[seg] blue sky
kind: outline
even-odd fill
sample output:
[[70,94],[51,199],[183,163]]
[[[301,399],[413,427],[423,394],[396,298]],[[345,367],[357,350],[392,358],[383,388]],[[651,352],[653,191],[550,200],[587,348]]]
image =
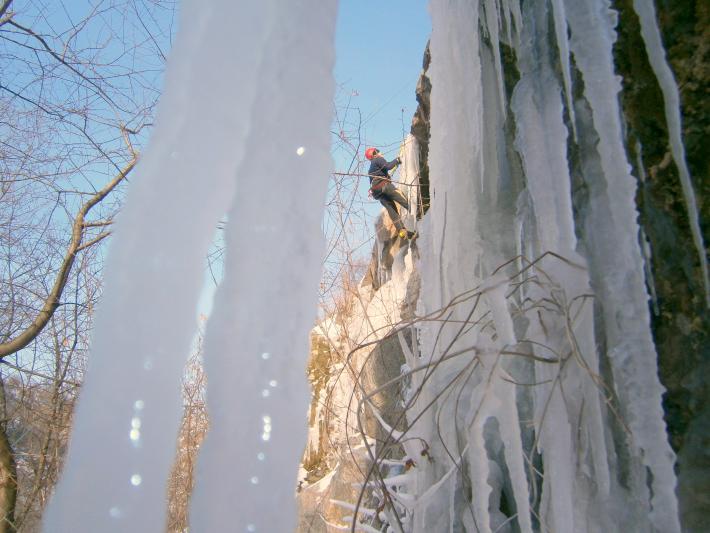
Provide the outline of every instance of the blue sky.
[[[408,133],[413,113],[416,109],[415,88],[421,69],[423,53],[431,31],[431,24],[426,0],[340,0],[336,36],[336,60],[335,75],[337,83],[349,94],[356,91],[351,103],[359,108],[363,117],[362,138],[366,145],[387,146],[402,140],[402,121]],[[345,93],[342,89],[338,96],[338,102],[342,101]],[[396,155],[397,149],[395,145],[390,153]],[[339,162],[336,153],[336,167]]]

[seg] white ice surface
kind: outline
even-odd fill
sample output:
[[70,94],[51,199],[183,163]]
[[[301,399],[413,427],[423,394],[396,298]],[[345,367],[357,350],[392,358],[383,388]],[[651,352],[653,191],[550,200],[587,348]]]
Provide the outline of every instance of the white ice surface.
[[[207,325],[205,340],[205,367],[208,378],[207,403],[211,426],[200,452],[191,509],[191,530],[208,532],[224,530],[226,523],[238,530],[250,527],[257,531],[288,531],[295,522],[295,490],[298,462],[305,441],[308,392],[304,371],[309,347],[309,331],[315,317],[320,262],[325,244],[320,230],[328,176],[331,165],[328,130],[334,86],[331,73],[334,60],[333,45],[336,5],[311,0],[298,4],[277,4],[268,28],[263,58],[255,82],[259,89],[253,108],[252,128],[245,148],[248,155],[237,172],[237,193],[227,216],[225,275],[215,297],[214,310]],[[316,25],[318,32],[307,30]]]
[[[234,190],[234,176],[249,126],[249,111],[256,89],[253,84],[239,82],[244,72],[256,71],[270,3],[215,2],[198,8],[198,2],[188,1],[183,6],[180,26],[184,29],[176,39],[166,75],[165,86],[151,143],[135,171],[124,208],[117,220],[106,269],[106,287],[96,321],[91,355],[76,414],[65,470],[44,519],[44,532],[160,531],[165,519],[165,484],[173,458],[180,414],[180,377],[196,327],[196,307],[203,279],[204,260],[218,221],[226,211]],[[142,421],[139,440],[130,440],[131,419],[137,415]],[[258,51],[250,54],[232,54],[236,47]]]
[[[475,321],[491,310],[496,336],[474,326],[455,339],[452,349],[477,345],[480,367],[464,388],[453,378],[464,369],[464,357],[441,364],[421,395],[429,401],[443,394],[412,429],[430,444],[435,463],[423,465],[418,491],[428,496],[415,511],[414,531],[447,530],[464,524],[473,527],[470,513],[451,474],[453,453],[467,456],[476,528],[485,531],[497,524],[496,510],[488,506],[498,497],[499,483],[485,456],[494,445],[484,423],[497,418],[504,443],[504,470],[520,510],[526,511],[526,493],[533,474],[522,454],[530,454],[530,421],[521,419],[523,411],[533,417],[535,442],[544,468],[536,488],[541,520],[556,531],[605,531],[614,524],[633,524],[656,531],[677,531],[677,506],[674,494],[673,459],[662,418],[660,387],[651,336],[634,197],[635,185],[624,150],[618,103],[619,80],[614,74],[611,50],[616,16],[606,0],[531,1],[520,11],[518,2],[502,2],[502,9],[512,14],[516,30],[517,82],[510,106],[515,119],[515,147],[524,181],[518,187],[503,115],[495,112],[500,101],[496,43],[487,44],[500,30],[496,2],[431,2],[432,23],[430,183],[431,208],[420,224],[420,317],[444,307],[455,297],[478,286],[488,294],[469,319]],[[500,303],[489,277],[517,249],[532,259],[555,252],[525,275],[541,277],[546,286],[526,285],[507,302],[548,301],[540,310],[526,314],[524,321]],[[632,432],[629,463],[621,466],[611,436],[613,414],[606,407],[604,386],[600,381],[599,346],[606,346],[625,418]],[[446,313],[452,324],[419,324],[422,363],[443,355],[472,305],[460,305]],[[537,361],[531,365],[512,357],[494,365],[487,350],[500,351],[516,337],[510,325],[513,317],[525,340],[538,343],[532,354],[548,359],[553,352],[569,360],[563,365]],[[581,213],[575,212],[569,145],[579,141],[568,133],[567,120],[583,134],[582,180],[590,184],[591,197]],[[572,97],[572,64],[581,71],[593,120],[577,120]],[[446,390],[452,388],[478,416],[462,424]],[[633,471],[632,487],[620,487],[617,480],[621,468]],[[645,466],[653,473],[653,499],[644,484]],[[595,293],[604,322],[596,322],[591,294]],[[624,510],[611,502],[620,496],[635,502]],[[526,531],[533,524],[529,515],[518,524]],[[511,383],[519,379],[532,385],[516,387]],[[410,420],[421,413],[415,404]],[[478,10],[486,7],[482,25]]]
[[[216,0],[206,3],[184,1],[179,32],[170,59],[155,131],[131,182],[125,206],[118,219],[106,269],[106,288],[97,317],[89,366],[79,402],[65,470],[45,516],[43,531],[64,533],[161,531],[166,519],[166,482],[172,461],[181,410],[180,378],[194,332],[206,253],[219,220],[230,208],[226,275],[207,331],[206,356],[212,429],[205,445],[209,457],[199,462],[197,491],[192,511],[193,531],[224,531],[235,525],[259,524],[259,531],[287,530],[294,523],[293,489],[305,430],[307,394],[303,374],[308,346],[308,333],[315,311],[322,237],[319,229],[328,175],[331,168],[328,134],[333,93],[333,35],[336,6],[310,0],[287,6],[273,0],[259,2]],[[279,513],[260,511],[254,501],[265,489]],[[270,163],[255,168],[243,160],[248,150]],[[257,466],[257,446],[268,446],[267,461]],[[131,433],[133,418],[141,419],[140,434]],[[250,121],[258,97],[258,121]],[[261,390],[273,392],[268,403]]]
[[609,355],[623,411],[642,460],[652,474],[653,497],[650,520],[657,530],[672,533],[680,530],[675,492],[674,455],[668,442],[661,401],[663,390],[658,378],[657,357],[650,329],[650,320],[637,221],[638,214],[635,202],[636,186],[624,149],[617,94],[621,87],[620,78],[614,74],[612,46],[616,37],[614,29],[617,17],[606,0],[566,0],[566,10],[572,35],[571,48],[585,83],[585,96],[591,108],[593,125],[599,139],[597,149],[607,193],[595,209],[599,217],[594,232],[604,233],[605,242],[589,253],[602,255],[596,259],[604,263],[607,270],[598,287],[598,296],[602,302]]

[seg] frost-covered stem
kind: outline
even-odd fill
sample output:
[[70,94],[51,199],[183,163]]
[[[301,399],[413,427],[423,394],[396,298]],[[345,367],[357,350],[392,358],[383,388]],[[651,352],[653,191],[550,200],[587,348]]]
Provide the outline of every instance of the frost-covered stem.
[[357,412],[357,419],[358,429],[363,438],[363,441],[371,461],[371,465],[368,471],[368,474],[364,480],[363,487],[358,496],[358,499],[353,514],[353,522],[351,528],[351,533],[355,533],[356,529],[358,511],[361,506],[367,484],[372,473],[375,473],[381,488],[386,505],[392,510],[396,520],[396,527],[400,533],[404,533],[403,525],[395,508],[388,488],[383,479],[377,467],[377,459],[373,453],[368,441],[362,422],[360,414],[362,403],[362,399]]

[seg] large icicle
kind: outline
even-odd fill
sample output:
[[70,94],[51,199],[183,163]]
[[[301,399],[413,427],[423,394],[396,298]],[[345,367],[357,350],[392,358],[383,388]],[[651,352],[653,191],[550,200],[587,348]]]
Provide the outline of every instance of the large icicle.
[[556,40],[558,45],[559,61],[563,76],[563,80],[567,105],[567,109],[569,113],[574,139],[577,140],[576,123],[572,99],[572,85],[569,58],[570,54],[568,36],[568,28],[563,0],[552,0],[552,8]]
[[[431,105],[431,138],[429,164],[432,180],[430,214],[425,227],[420,227],[420,271],[422,279],[420,301],[426,307],[419,312],[425,314],[445,305],[458,293],[476,285],[478,279],[472,269],[483,249],[470,241],[476,238],[466,231],[476,226],[480,205],[471,198],[480,198],[485,186],[483,159],[483,87],[481,82],[480,3],[463,0],[433,0],[430,5],[432,28],[430,47],[432,58],[429,75],[432,82]],[[436,460],[422,465],[421,482],[434,485],[450,471],[452,461],[443,448],[456,449],[458,437],[452,424],[442,424],[439,436],[435,416],[425,414],[426,422],[419,423],[420,427],[430,429],[429,443]],[[449,483],[443,483],[419,511],[415,531],[452,531],[457,519],[452,510],[457,476],[451,476]],[[436,324],[425,324],[421,329],[422,351],[425,360],[439,356],[441,348],[452,341],[455,330],[454,325],[446,325],[438,338]],[[434,399],[464,363],[459,359],[441,365],[429,381],[430,398]],[[452,420],[456,415],[453,403],[441,400],[431,409],[441,413],[442,420]],[[465,319],[465,309],[453,309],[453,320]],[[460,339],[458,346],[473,344],[473,338]]]
[[[234,172],[243,152],[243,143],[249,124],[248,112],[257,89],[250,81],[258,63],[270,2],[213,1],[206,5],[193,0],[184,1],[179,32],[172,52],[155,131],[130,186],[126,203],[117,221],[106,267],[106,287],[97,317],[88,369],[78,404],[72,437],[64,472],[44,519],[44,532],[151,532],[163,529],[165,518],[165,485],[173,458],[180,415],[180,378],[197,325],[196,316],[206,254],[218,221],[227,209],[234,190]],[[233,50],[251,50],[236,55]]]
[[334,88],[331,71],[334,59],[333,36],[337,4],[306,0],[298,3],[279,3],[266,41],[265,56],[257,78],[260,90],[253,109],[253,126],[246,150],[252,157],[244,162],[238,173],[239,181],[226,232],[227,253],[224,278],[216,296],[215,306],[206,331],[205,348],[210,429],[200,454],[192,510],[192,531],[207,532],[231,530],[271,532],[290,530],[294,525],[297,466],[305,439],[308,392],[304,371],[309,347],[309,331],[314,320],[323,241],[320,229],[331,162],[329,129]]
[[672,72],[666,60],[665,52],[656,19],[655,7],[652,0],[634,0],[633,5],[641,23],[641,33],[646,49],[650,64],[656,76],[663,94],[665,113],[671,151],[679,173],[682,188],[685,198],[691,231],[699,257],[705,289],[706,304],[710,309],[710,277],[705,246],[699,222],[699,215],[694,191],[685,155],[685,150],[682,140],[682,135],[679,91]]
[[507,105],[502,70],[501,56],[500,51],[500,38],[499,34],[500,24],[500,14],[497,0],[485,0],[484,16],[492,50],[494,55],[494,61],[499,97],[500,101],[499,103],[501,112],[504,118],[507,110]]
[[[539,31],[547,25],[548,13],[544,3],[531,3],[525,5],[525,14],[532,23],[523,28],[519,58],[520,79],[511,102],[517,123],[516,145],[522,157],[535,216],[539,245],[535,257],[552,250],[576,264],[585,264],[576,250],[577,243],[572,206],[571,181],[568,168],[566,147],[568,134],[563,121],[563,111],[560,89],[551,59],[554,55],[548,46],[546,36]],[[561,386],[573,387],[581,392],[582,402],[589,414],[583,418],[588,429],[584,434],[590,435],[595,477],[602,497],[608,495],[610,482],[599,392],[593,379],[599,372],[594,335],[594,323],[588,306],[584,306],[582,318],[572,332],[579,343],[579,357],[589,367],[587,371],[571,365],[561,378]],[[544,268],[561,286],[568,301],[590,293],[588,273],[582,268],[570,268],[561,262],[555,261],[550,264],[546,262]],[[557,392],[546,391],[541,397],[545,403],[551,395],[551,408],[556,410],[559,399]],[[554,339],[537,338],[539,331],[530,338],[544,344],[557,343]],[[544,434],[542,443],[557,447],[562,445]],[[570,419],[576,419],[576,414],[572,407],[566,406]],[[584,427],[571,427],[575,435],[583,433]],[[549,371],[543,364],[538,370],[548,377]],[[561,498],[552,498],[552,506],[559,506]],[[573,348],[566,341],[562,343],[566,352]],[[558,477],[554,479],[567,482],[567,478]],[[556,491],[555,480],[549,485]],[[554,452],[545,457],[556,457]],[[564,487],[563,492],[574,488]],[[553,431],[547,421],[548,431]],[[564,36],[566,43],[566,22]]]
[[[208,334],[208,368],[214,432],[206,443],[225,470],[250,471],[242,493],[220,509],[211,508],[237,481],[216,474],[210,487],[202,486],[197,496],[208,499],[208,504],[195,506],[194,530],[223,531],[240,519],[248,532],[251,524],[266,524],[265,530],[284,530],[293,525],[292,496],[305,421],[306,390],[303,375],[310,323],[313,318],[321,248],[320,223],[330,162],[328,133],[333,89],[331,73],[335,6],[307,0],[289,9],[272,0],[258,1],[216,0],[205,5],[189,0],[182,5],[181,27],[170,62],[155,133],[138,169],[116,229],[107,266],[106,289],[98,316],[92,354],[77,412],[75,429],[64,474],[45,518],[45,532],[150,532],[163,530],[166,513],[165,486],[174,451],[180,413],[180,377],[196,327],[197,302],[203,278],[204,259],[218,220],[224,216],[235,193],[235,173],[246,148],[271,164],[242,168],[235,207],[230,215],[228,276]],[[268,410],[256,409],[253,400],[236,401],[224,388],[236,388],[239,375],[249,375],[264,402],[268,393],[274,399]],[[278,498],[279,511],[255,516],[257,505],[234,516],[235,505],[256,494],[254,482],[269,493],[269,506]],[[258,84],[260,108],[248,149],[244,144]],[[232,345],[251,351],[238,368],[225,362]],[[233,420],[249,419],[252,413],[259,414],[259,427],[235,433]],[[256,440],[270,447],[262,463],[253,446]],[[253,332],[230,310],[249,313]],[[242,325],[243,336],[232,338],[234,319]],[[268,217],[253,211],[254,204],[271,209]],[[248,374],[246,367],[256,358],[259,373]],[[236,285],[238,303],[224,304]],[[267,36],[267,58],[257,74]],[[275,193],[275,183],[282,184],[281,194]],[[319,32],[307,31],[317,21]],[[205,472],[215,470],[208,461]]]
[[604,275],[597,276],[597,290],[604,316],[609,355],[614,374],[616,388],[627,421],[633,436],[633,444],[639,448],[641,459],[652,474],[652,501],[651,520],[657,530],[670,533],[680,531],[677,500],[674,491],[676,482],[673,466],[675,457],[668,442],[661,401],[663,390],[658,378],[656,353],[650,330],[650,321],[641,253],[638,238],[637,211],[635,201],[636,183],[630,171],[623,144],[618,99],[620,80],[614,73],[612,47],[615,37],[616,12],[611,11],[608,0],[565,0],[566,10],[572,34],[571,48],[585,83],[585,96],[592,110],[593,124],[599,139],[597,148],[603,183],[598,184],[598,196],[592,196],[592,216],[597,217],[593,231],[598,234],[604,226],[612,224],[604,236],[591,236],[591,260]]
[[[505,458],[510,475],[516,506],[518,524],[522,533],[532,533],[528,483],[523,460],[524,454],[520,430],[520,421],[516,401],[516,391],[511,379],[501,368],[501,362],[497,360],[493,377],[494,383],[491,391],[497,401],[496,410],[492,414],[499,420],[499,429],[504,446]],[[498,350],[497,357],[501,357],[500,352],[515,346],[517,342],[512,319],[507,305],[506,294],[509,289],[508,278],[500,274],[489,279],[491,286],[485,295],[495,324],[497,339],[496,346]]]

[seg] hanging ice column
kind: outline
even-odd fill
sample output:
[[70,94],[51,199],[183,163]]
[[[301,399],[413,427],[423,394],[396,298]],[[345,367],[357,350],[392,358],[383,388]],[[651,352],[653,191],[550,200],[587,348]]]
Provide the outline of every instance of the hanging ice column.
[[[616,19],[607,0],[526,1],[521,15],[516,0],[433,1],[432,5],[430,169],[432,204],[420,227],[421,287],[419,317],[443,308],[450,324],[421,322],[421,357],[434,361],[457,349],[469,349],[470,374],[465,374],[465,356],[438,365],[421,396],[435,399],[429,419],[423,415],[412,429],[428,443],[432,462],[419,462],[422,489],[416,495],[414,532],[464,528],[491,532],[516,519],[522,531],[534,524],[557,531],[609,531],[628,527],[661,532],[679,531],[672,454],[665,429],[654,346],[650,331],[642,258],[639,250],[635,187],[624,148],[612,49]],[[563,259],[549,256],[510,285],[491,275],[503,262],[516,256],[515,249],[533,259],[551,251]],[[497,37],[510,47],[507,66],[520,74],[511,100],[507,123],[500,108],[507,93],[501,85],[500,69]],[[452,298],[466,293],[482,295],[481,302],[447,306]],[[612,412],[606,400],[612,385],[620,408]],[[491,312],[495,336],[477,321]],[[448,398],[454,398],[475,416],[465,419]],[[535,356],[534,362],[502,353],[514,345],[516,355]],[[498,503],[504,492],[510,513],[505,517]],[[531,508],[525,507],[524,485],[531,486]],[[584,194],[571,187],[573,179],[584,182]],[[508,431],[511,419],[519,424],[520,436]],[[447,424],[435,425],[441,420],[457,421],[459,431]],[[516,411],[511,401],[511,382],[515,383]],[[603,379],[599,356],[610,369]],[[455,380],[459,375],[468,375],[466,386]],[[527,468],[521,470],[521,446]],[[623,509],[615,506],[616,501],[628,502]],[[503,272],[514,274],[513,262]],[[581,77],[584,86],[571,87]],[[456,321],[468,321],[460,331]]]
[[[65,471],[44,520],[44,532],[151,532],[163,530],[166,513],[166,481],[173,458],[181,406],[180,379],[196,324],[196,307],[203,277],[204,259],[218,221],[230,208],[229,247],[225,285],[208,328],[207,348],[210,409],[215,423],[207,447],[224,469],[250,473],[244,488],[269,490],[270,504],[280,510],[267,516],[236,516],[232,506],[228,521],[209,504],[230,491],[237,478],[215,474],[216,464],[205,461],[193,517],[195,532],[228,530],[240,519],[245,530],[282,530],[292,523],[292,491],[305,428],[306,395],[304,377],[308,332],[315,308],[322,238],[319,227],[330,166],[329,129],[332,100],[333,27],[336,6],[313,0],[284,4],[275,0],[216,0],[206,3],[188,0],[182,3],[181,28],[172,53],[155,132],[134,176],[125,207],[118,221],[106,269],[106,289],[98,315],[86,381],[81,394]],[[261,458],[254,448],[256,440],[268,446],[260,472],[251,470]],[[251,414],[267,394],[274,394],[268,410],[258,409],[258,428]],[[237,384],[243,375],[261,386],[255,399],[252,388]],[[269,161],[269,167],[249,165],[246,153]],[[277,295],[283,310],[274,308]],[[238,428],[229,415],[245,425]]]
[[309,332],[315,319],[316,299],[324,243],[321,232],[327,180],[331,169],[329,129],[334,88],[330,72],[334,59],[332,45],[336,2],[313,1],[281,3],[274,15],[257,79],[259,92],[252,110],[252,131],[246,146],[249,156],[241,163],[237,193],[229,212],[226,234],[227,251],[224,277],[216,296],[213,314],[207,327],[205,345],[210,429],[198,460],[196,490],[193,497],[191,531],[206,533],[225,530],[271,532],[292,530],[295,524],[295,492],[299,462],[306,439],[309,392],[305,371],[309,346]]
[[631,174],[623,143],[618,94],[621,88],[620,78],[615,75],[612,48],[615,38],[616,13],[612,11],[608,0],[567,0],[567,16],[572,35],[570,47],[585,84],[584,95],[589,107],[591,122],[586,125],[592,128],[586,138],[598,137],[597,149],[586,157],[584,177],[590,187],[589,218],[585,232],[588,236],[589,257],[595,288],[601,303],[607,348],[622,412],[631,433],[631,444],[634,455],[650,473],[648,477],[651,523],[658,531],[671,532],[680,531],[675,491],[674,454],[668,441],[661,402],[664,390],[658,378],[657,356],[650,328],[650,320],[642,257],[638,236],[637,210],[635,202],[636,180]]

